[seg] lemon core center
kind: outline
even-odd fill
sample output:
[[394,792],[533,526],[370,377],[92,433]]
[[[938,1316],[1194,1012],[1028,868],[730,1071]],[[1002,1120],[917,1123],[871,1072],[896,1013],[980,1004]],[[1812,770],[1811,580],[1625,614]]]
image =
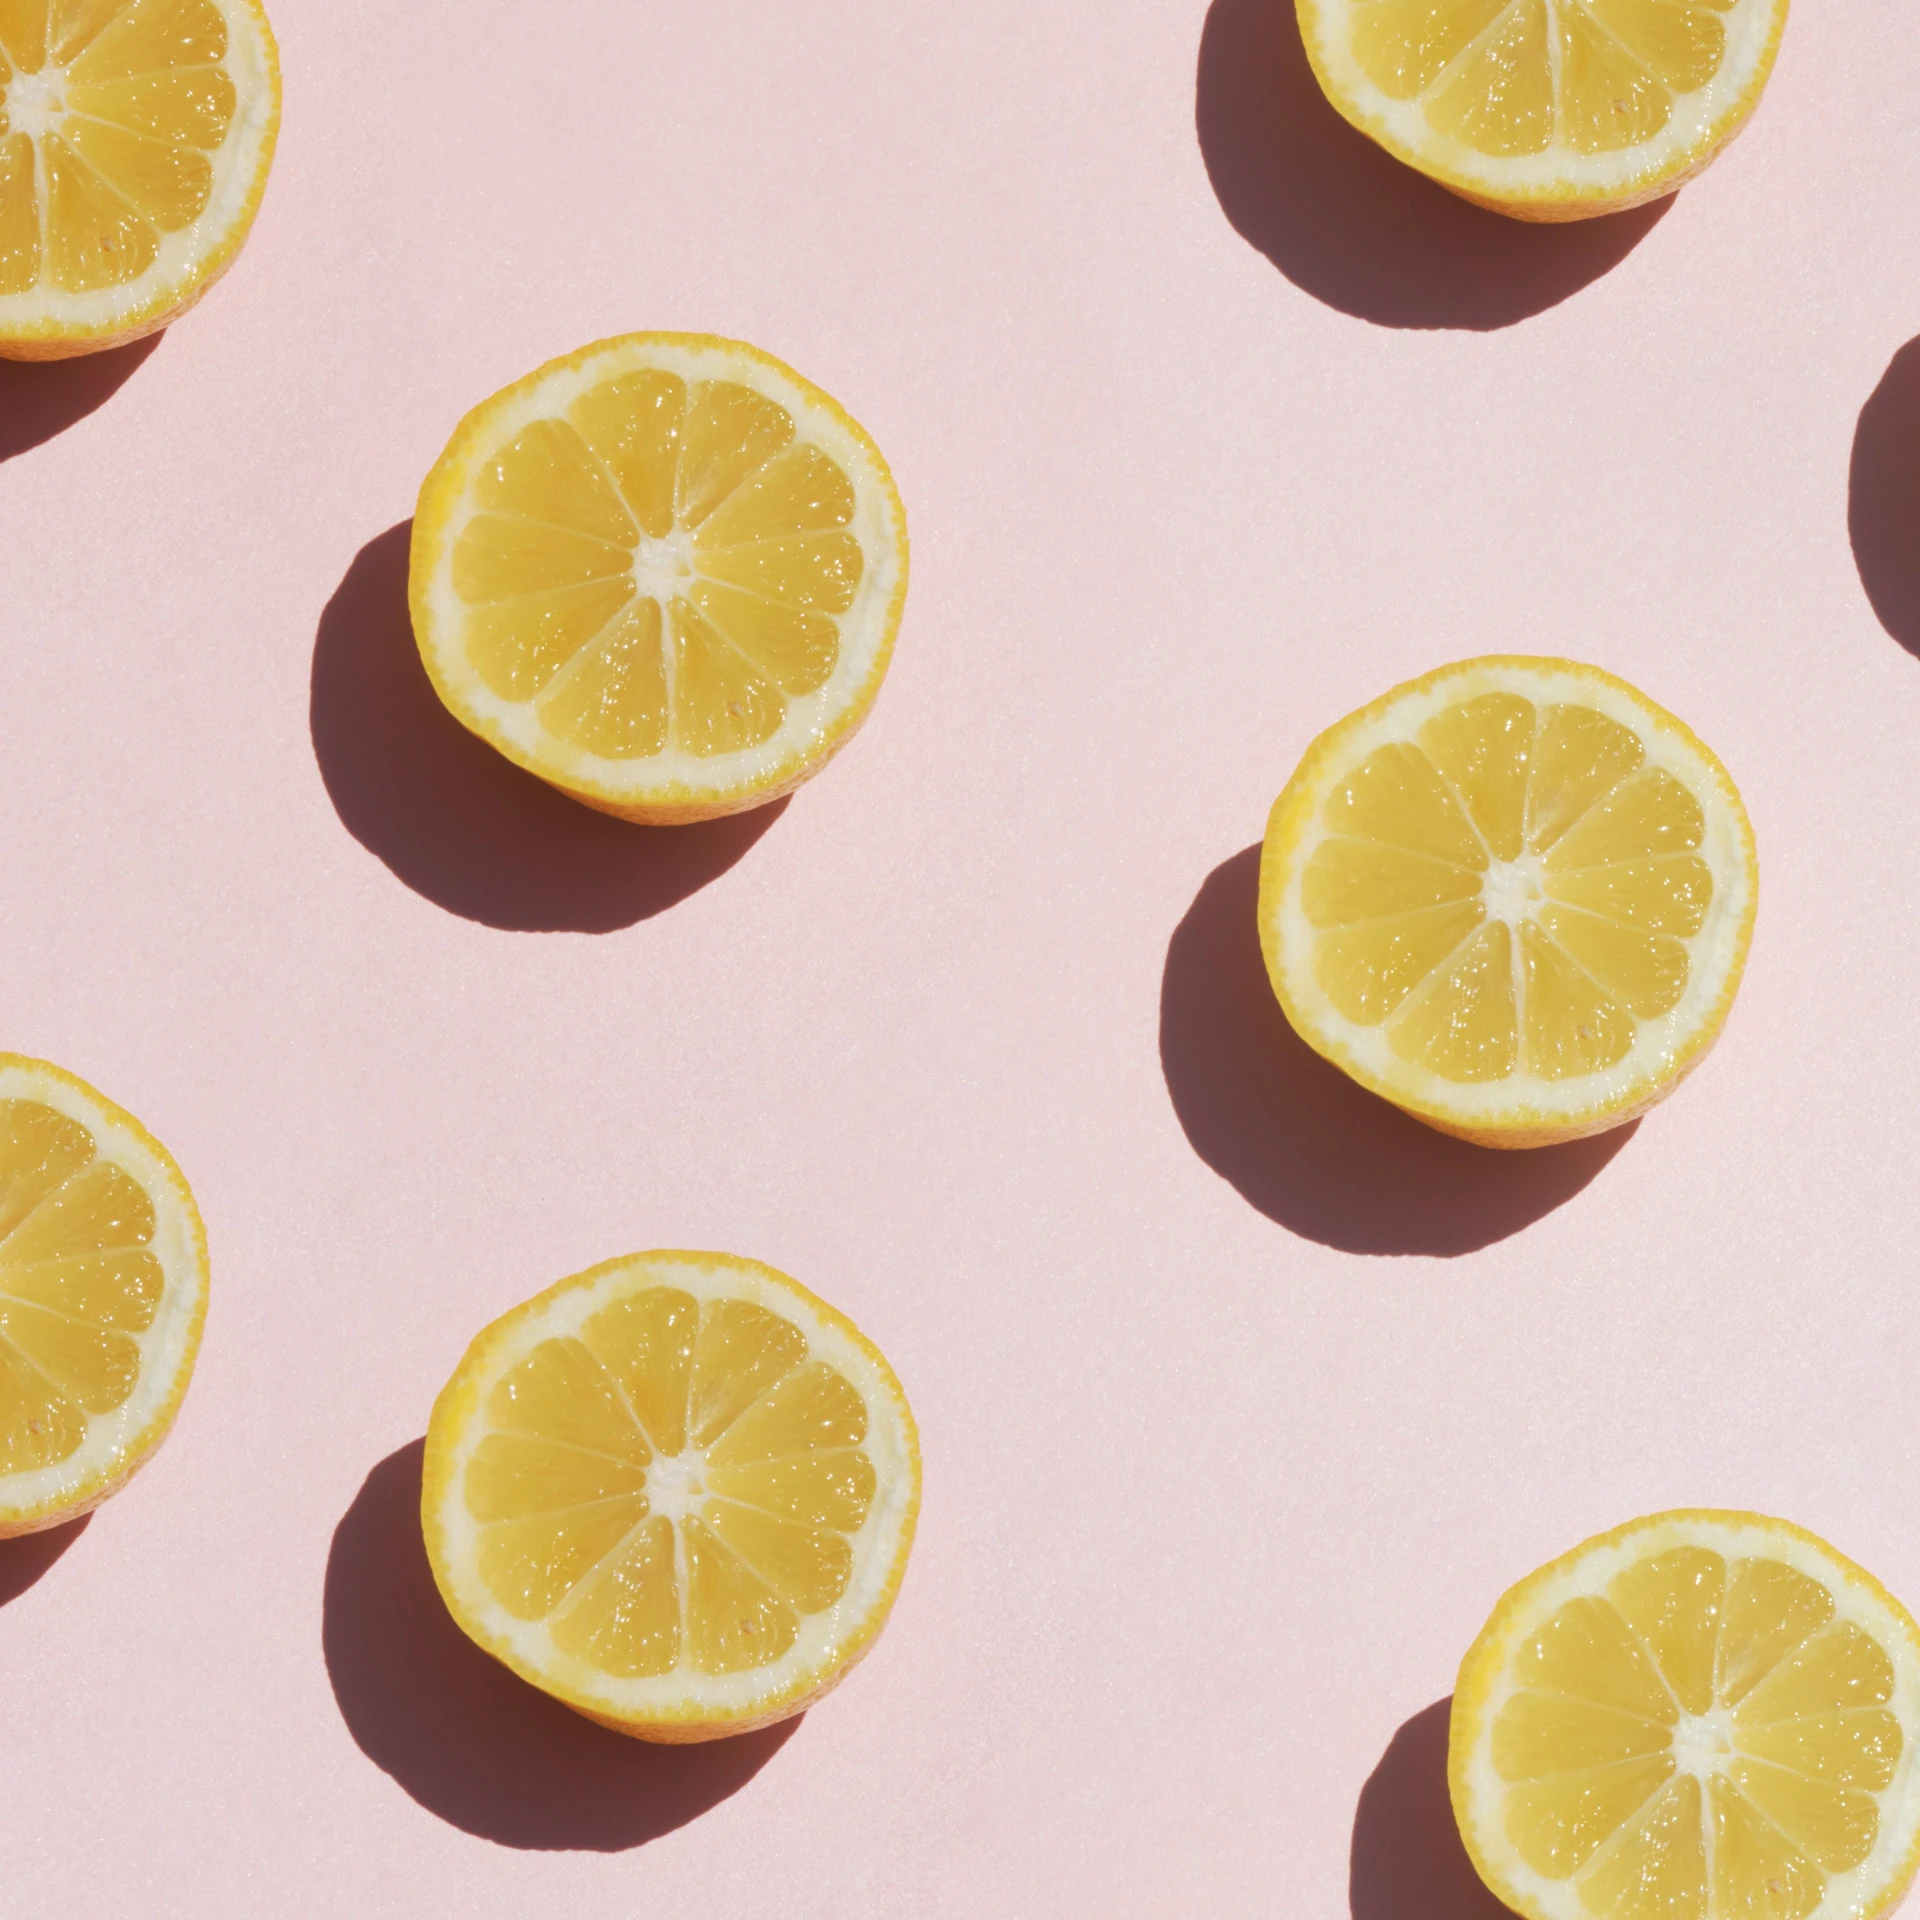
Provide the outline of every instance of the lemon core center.
[[5,89],[5,113],[8,124],[15,130],[38,139],[54,128],[65,113],[64,72],[52,66],[36,72],[16,74]]
[[692,536],[677,527],[661,538],[641,534],[634,553],[633,572],[639,592],[658,598],[669,599],[683,591],[694,572]]
[[685,1516],[696,1511],[706,1496],[704,1478],[705,1458],[699,1449],[690,1449],[680,1454],[668,1456],[656,1455],[647,1468],[646,1495],[651,1511],[677,1523]]
[[1677,1769],[1705,1779],[1725,1770],[1732,1758],[1731,1716],[1726,1709],[1714,1708],[1703,1714],[1681,1713],[1673,1734],[1673,1753]]
[[1544,902],[1541,861],[1537,855],[1524,853],[1512,861],[1490,860],[1483,883],[1483,899],[1488,916],[1513,924],[1531,918]]

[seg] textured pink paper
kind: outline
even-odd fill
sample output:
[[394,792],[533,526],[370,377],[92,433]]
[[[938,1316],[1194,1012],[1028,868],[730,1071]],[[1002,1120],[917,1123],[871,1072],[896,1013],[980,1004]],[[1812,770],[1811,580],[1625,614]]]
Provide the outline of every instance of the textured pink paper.
[[[1439,1803],[1444,1700],[1460,1653],[1509,1581],[1599,1527],[1677,1502],[1790,1514],[1920,1601],[1914,1430],[1920,564],[1920,312],[1920,45],[1900,0],[1800,6],[1753,128],[1673,204],[1597,230],[1527,231],[1455,204],[1346,134],[1312,92],[1281,1],[279,0],[286,130],[257,233],[227,283],[153,348],[77,369],[0,369],[5,695],[0,701],[0,1043],[63,1061],[133,1109],[178,1153],[208,1216],[215,1283],[202,1363],[175,1437],[134,1487],[75,1534],[0,1550],[0,1909],[23,1920],[145,1917],[1283,1915],[1322,1920],[1487,1920]],[[573,1719],[463,1650],[426,1590],[410,1511],[426,1409],[475,1328],[540,1285],[619,1251],[723,1246],[775,1262],[850,1312],[898,1366],[926,1441],[922,1530],[893,1626],[848,1686],[793,1728],[697,1755],[649,1753]],[[1313,1064],[1280,1026],[1251,945],[1252,842],[1310,735],[1405,675],[1485,649],[1569,652],[1618,670],[1699,728],[1746,792],[1765,873],[1749,977],[1717,1055],[1631,1136],[1523,1160],[1429,1137]],[[631,327],[711,329],[762,343],[835,393],[885,447],[910,510],[914,577],[893,675],[864,735],[780,813],[667,838],[616,826],[532,787],[441,717],[405,651],[403,530],[418,482],[467,406],[551,355]]]

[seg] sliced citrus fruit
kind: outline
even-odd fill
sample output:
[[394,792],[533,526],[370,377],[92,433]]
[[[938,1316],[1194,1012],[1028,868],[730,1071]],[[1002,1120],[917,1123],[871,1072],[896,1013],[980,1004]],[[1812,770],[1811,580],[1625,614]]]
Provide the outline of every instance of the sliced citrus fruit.
[[1705,167],[1750,117],[1770,72],[1787,16],[1788,0],[1296,0],[1307,55],[1330,101],[1343,116],[1398,158],[1469,200],[1521,219],[1559,222],[1617,211],[1662,196]]
[[164,326],[203,294],[239,252],[262,197],[278,128],[280,89],[275,43],[259,0],[0,0],[0,356],[28,359],[58,358],[120,344]]
[[666,1251],[630,1255],[561,1282],[483,1329],[435,1404],[426,1439],[422,1515],[429,1559],[452,1616],[479,1645],[528,1680],[593,1719],[646,1740],[689,1743],[743,1731],[796,1714],[837,1683],[880,1633],[899,1587],[915,1527],[920,1489],[917,1432],[904,1395],[887,1362],[848,1320],[781,1273],[731,1255]]
[[175,1162],[136,1120],[72,1075],[46,1062],[0,1053],[0,1538],[52,1526],[88,1510],[119,1489],[166,1436],[184,1395],[197,1354],[206,1307],[208,1274],[204,1231],[191,1193]]
[[1719,1035],[1744,968],[1758,896],[1753,836],[1737,791],[1720,763],[1685,726],[1616,677],[1569,661],[1492,656],[1448,666],[1393,690],[1316,739],[1272,809],[1261,862],[1259,926],[1270,977],[1290,1023],[1307,1043],[1366,1086],[1441,1130],[1492,1146],[1533,1147],[1616,1127],[1665,1096]]
[[1459,1829],[1480,1876],[1503,1903],[1533,1920],[1871,1920],[1898,1902],[1920,1859],[1920,1629],[1874,1578],[1813,1536],[1785,1522],[1748,1513],[1692,1511],[1652,1515],[1590,1541],[1524,1579],[1503,1598],[1461,1666],[1451,1717],[1449,1784]]
[[756,348],[707,336],[642,333],[603,342],[546,365],[469,413],[422,487],[414,525],[410,593],[415,631],[428,672],[450,711],[509,758],[584,803],[636,821],[670,825],[738,811],[777,798],[817,771],[867,714],[887,667],[907,585],[905,514],[878,448],[832,399]]

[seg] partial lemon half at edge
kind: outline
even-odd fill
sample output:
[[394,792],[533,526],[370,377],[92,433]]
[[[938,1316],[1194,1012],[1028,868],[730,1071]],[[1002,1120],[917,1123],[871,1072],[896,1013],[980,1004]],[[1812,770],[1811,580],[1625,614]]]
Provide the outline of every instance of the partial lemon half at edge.
[[636,334],[597,343],[543,367],[470,412],[422,486],[413,532],[410,597],[420,654],[443,701],[459,720],[521,766],[588,805],[642,823],[679,825],[773,801],[818,771],[868,714],[890,660],[907,586],[906,516],[875,443],[831,398],[758,348],[702,334]]
[[1504,1903],[1529,1920],[1873,1920],[1900,1900],[1920,1856],[1920,1633],[1910,1615],[1872,1576],[1798,1526],[1747,1512],[1682,1511],[1651,1515],[1589,1541],[1520,1582],[1502,1599],[1462,1664],[1452,1706],[1448,1783],[1460,1832],[1481,1878]]
[[205,1235],[191,1192],[172,1157],[136,1120],[76,1077],[44,1061],[0,1053],[0,1537],[35,1531],[74,1518],[114,1494],[157,1448],[173,1423],[193,1371],[206,1310],[208,1275]]
[[167,324],[202,296],[238,254],[262,199],[278,130],[281,82],[274,39],[259,0],[0,0],[0,357],[55,359],[122,344]]
[[1310,62],[1329,100],[1343,116],[1398,158],[1465,198],[1521,220],[1565,221],[1618,211],[1664,195],[1704,168],[1749,119],[1770,73],[1786,20],[1789,0],[1297,0],[1299,24]]
[[1611,673],[1565,660],[1494,655],[1450,665],[1392,690],[1315,740],[1272,808],[1262,854],[1258,927],[1270,977],[1290,1023],[1307,1043],[1365,1086],[1442,1131],[1500,1148],[1541,1146],[1619,1126],[1667,1095],[1703,1056],[1724,1025],[1744,968],[1757,905],[1758,875],[1752,832],[1737,790],[1718,760],[1685,725]]
[[455,1620],[486,1652],[586,1716],[641,1739],[684,1744],[741,1732],[797,1714],[836,1684],[877,1638],[898,1593],[914,1531],[920,1494],[919,1438],[902,1389],[883,1357],[850,1321],[780,1272],[733,1255],[660,1250],[615,1260],[564,1281],[495,1321],[477,1337],[434,1406],[425,1445],[422,1528],[437,1583]]

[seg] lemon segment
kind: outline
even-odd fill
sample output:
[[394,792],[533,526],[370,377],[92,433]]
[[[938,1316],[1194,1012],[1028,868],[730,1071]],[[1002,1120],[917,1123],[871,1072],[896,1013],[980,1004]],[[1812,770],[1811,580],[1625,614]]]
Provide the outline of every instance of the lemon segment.
[[184,1394],[197,1352],[207,1303],[205,1236],[190,1191],[171,1158],[133,1119],[79,1080],[44,1062],[0,1054],[0,1538],[55,1525],[91,1508],[119,1488],[164,1438]]
[[1880,1584],[1819,1540],[1784,1522],[1743,1513],[1683,1512],[1651,1516],[1587,1543],[1518,1584],[1502,1601],[1463,1663],[1453,1705],[1449,1773],[1454,1810],[1475,1868],[1507,1906],[1536,1920],[1870,1920],[1900,1899],[1920,1858],[1920,1629]]
[[1470,200],[1526,220],[1567,220],[1615,211],[1665,194],[1705,166],[1747,121],[1769,75],[1787,15],[1787,0],[1296,0],[1303,42],[1323,89],[1343,116],[1401,159]]
[[704,336],[636,335],[602,343],[548,365],[470,413],[423,487],[415,522],[411,590],[415,632],[430,675],[451,712],[513,760],[589,805],[642,822],[674,825],[773,800],[818,770],[868,712],[888,663],[906,588],[905,516],[879,450],[831,399],[755,348]]
[[844,1318],[772,1268],[722,1255],[667,1252],[632,1255],[561,1283],[484,1330],[436,1404],[427,1438],[422,1520],[436,1579],[456,1620],[484,1649],[581,1712],[635,1736],[668,1742],[710,1739],[790,1716],[832,1687],[879,1633],[903,1574],[919,1501],[918,1440],[907,1402],[885,1361]]
[[0,0],[0,356],[49,359],[115,345],[165,325],[205,292],[242,245],[263,193],[280,116],[277,51],[259,0]]
[[1682,724],[1613,676],[1571,662],[1496,656],[1457,664],[1396,689],[1320,736],[1274,805],[1263,848],[1259,928],[1271,978],[1290,1021],[1308,1043],[1365,1085],[1437,1127],[1491,1145],[1532,1146],[1617,1126],[1668,1093],[1720,1031],[1744,966],[1758,894],[1752,834],[1736,789],[1717,760]]

